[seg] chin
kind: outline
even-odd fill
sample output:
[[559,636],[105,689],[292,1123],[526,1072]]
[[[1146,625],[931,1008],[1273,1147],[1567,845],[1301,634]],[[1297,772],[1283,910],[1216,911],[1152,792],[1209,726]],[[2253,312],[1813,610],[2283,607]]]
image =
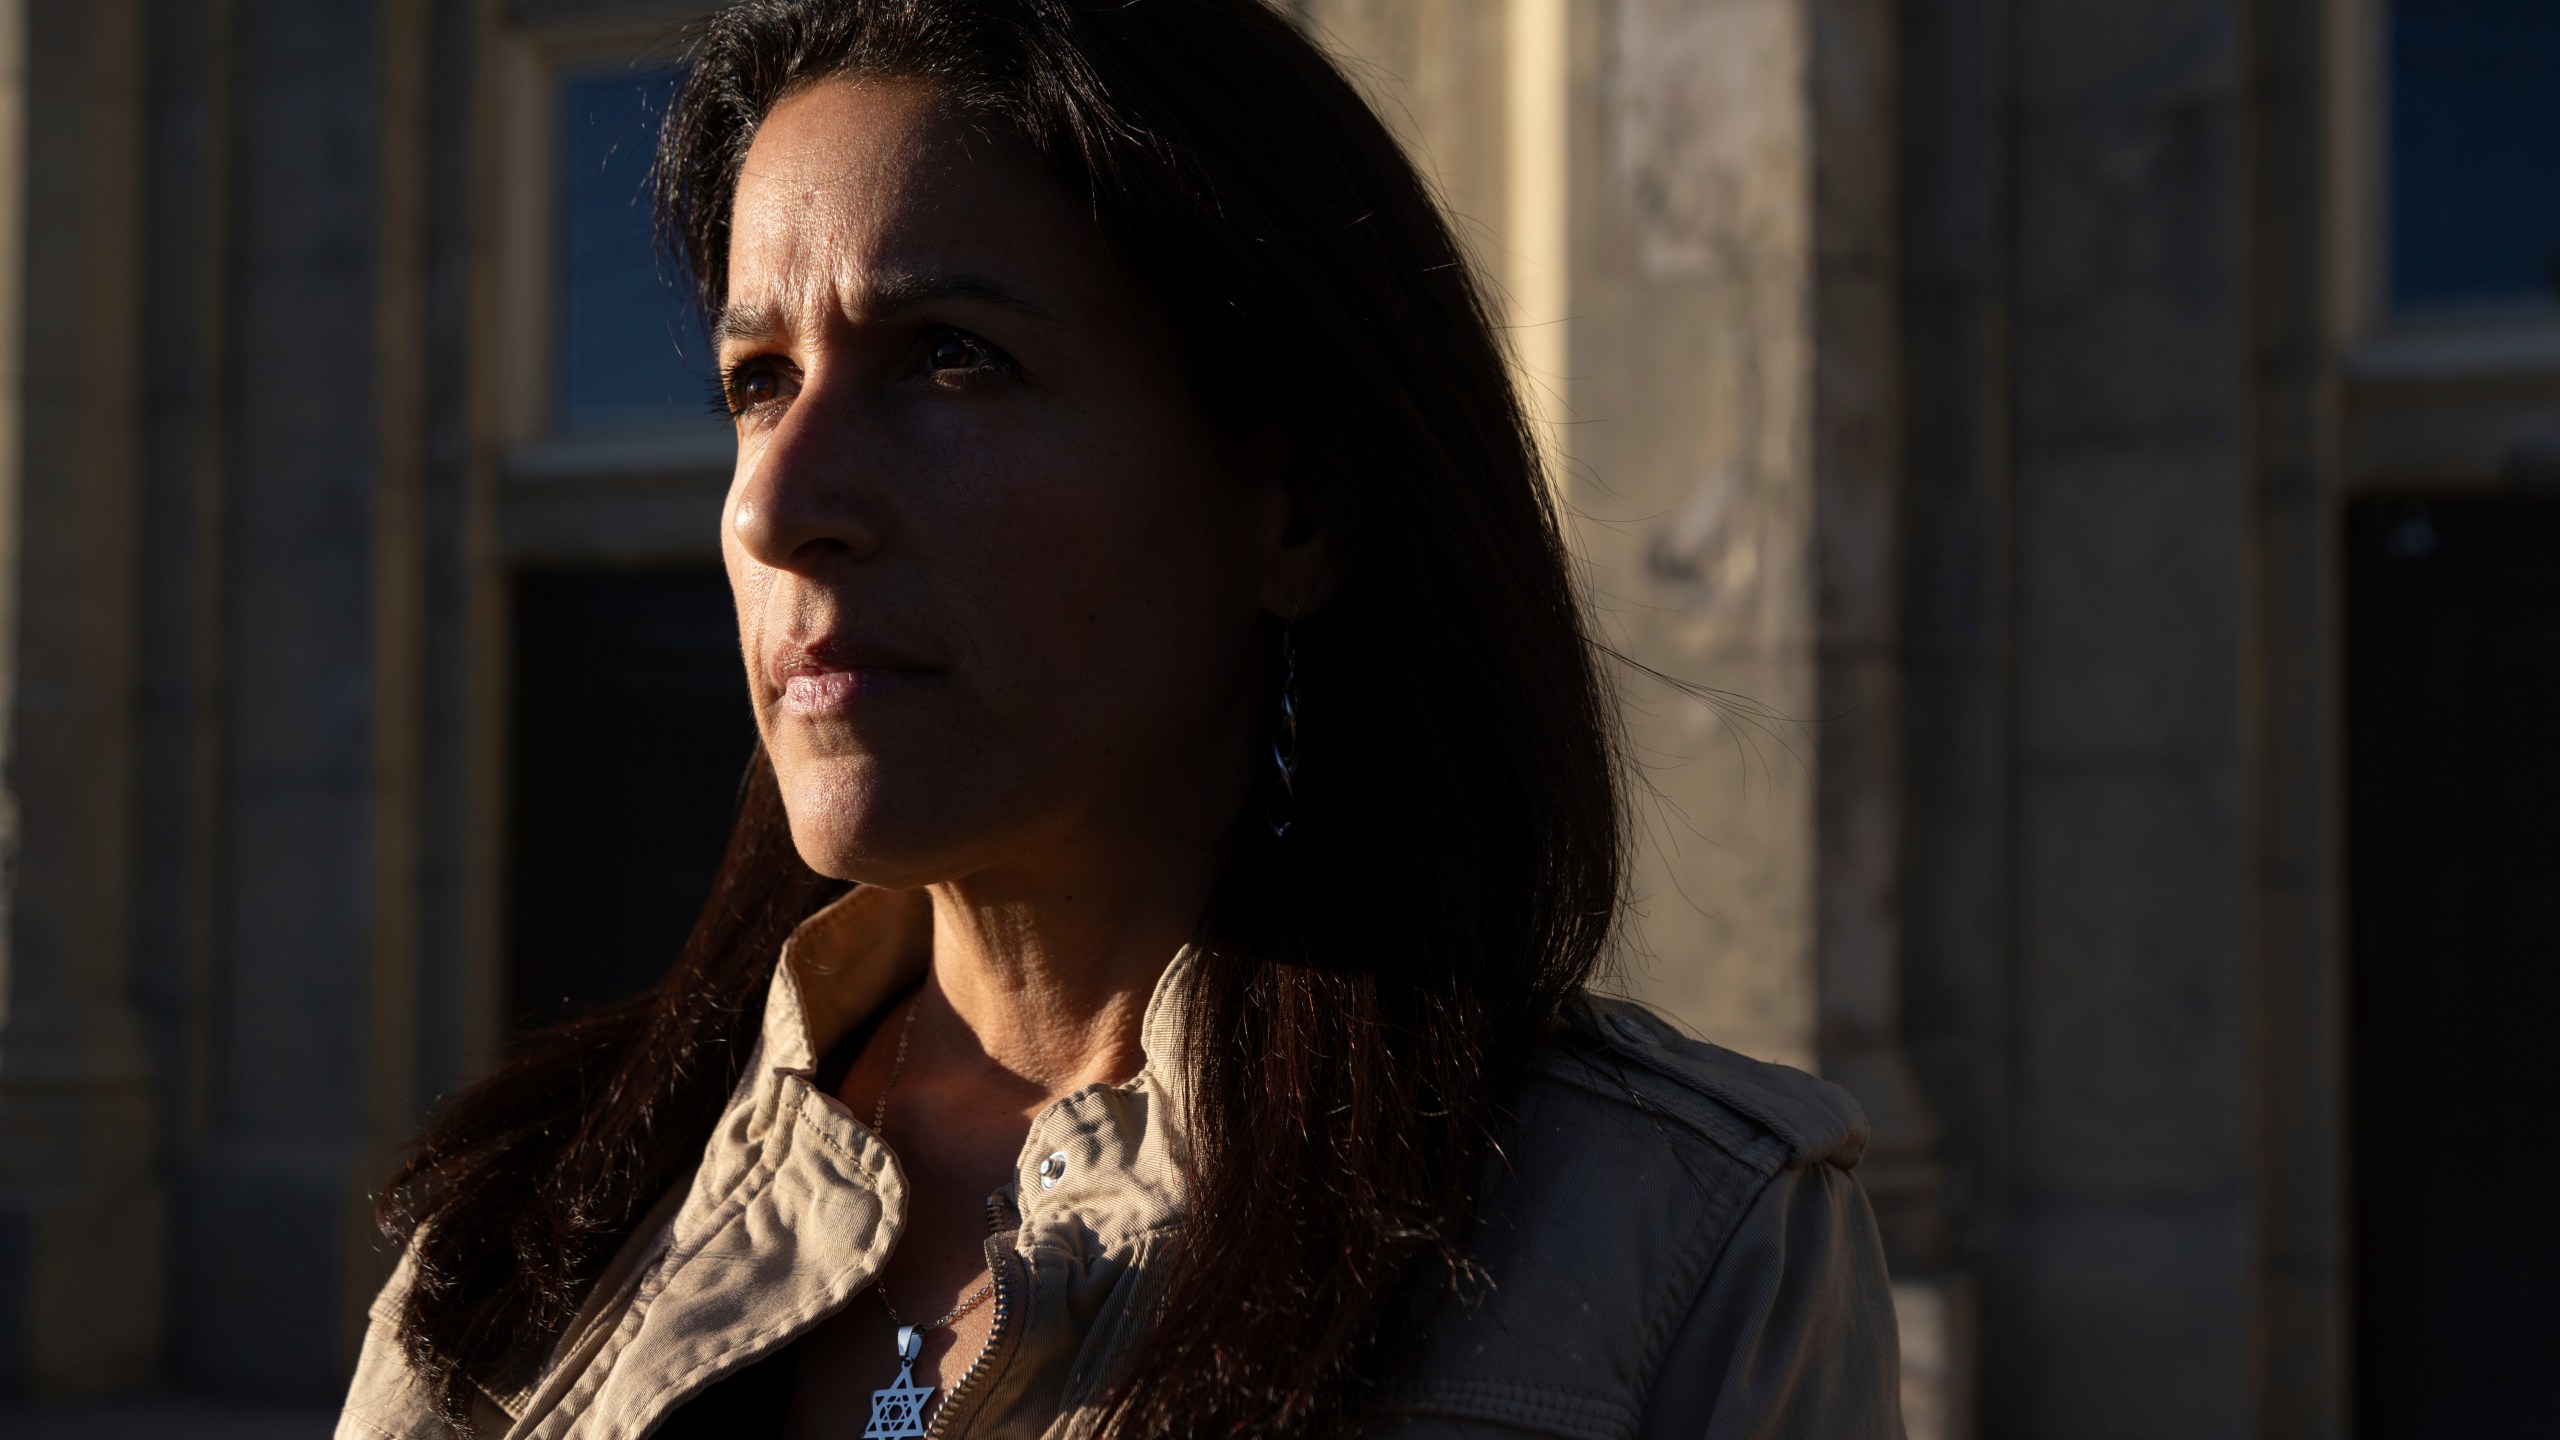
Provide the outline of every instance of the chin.
[[922,803],[920,796],[902,796],[900,791],[920,788],[890,784],[869,761],[833,760],[793,767],[783,778],[782,789],[795,847],[806,865],[829,878],[890,888],[911,888],[950,878],[960,869],[950,857],[956,848],[942,831],[948,820],[948,807]]

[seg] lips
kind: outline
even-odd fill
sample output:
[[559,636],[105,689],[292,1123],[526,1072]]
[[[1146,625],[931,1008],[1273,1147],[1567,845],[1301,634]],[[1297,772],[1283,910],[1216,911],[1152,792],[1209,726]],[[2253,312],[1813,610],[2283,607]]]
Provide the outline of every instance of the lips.
[[825,637],[810,642],[787,642],[776,650],[769,668],[785,711],[813,717],[840,717],[867,703],[939,676],[939,669],[921,657],[897,647],[877,642]]

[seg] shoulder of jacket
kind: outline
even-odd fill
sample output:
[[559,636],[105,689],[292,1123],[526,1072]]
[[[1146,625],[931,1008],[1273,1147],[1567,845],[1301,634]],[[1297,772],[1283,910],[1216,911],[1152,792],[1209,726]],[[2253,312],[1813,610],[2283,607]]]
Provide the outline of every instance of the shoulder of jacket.
[[[1859,1107],[1843,1090],[1811,1076],[1687,1038],[1668,1021],[1639,1004],[1586,994],[1573,998],[1529,1063],[1487,1170],[1469,1249],[1485,1285],[1468,1300],[1437,1313],[1420,1359],[1393,1401],[1398,1415],[1426,1420],[1416,1434],[1490,1433],[1625,1437],[1648,1429],[1650,1397],[1679,1335],[1768,1197],[1799,1181],[1831,1181],[1856,1160],[1866,1134]],[[1735,1280],[1736,1304],[1757,1280]]]
[[1633,1110],[1665,1120],[1753,1169],[1773,1174],[1779,1168],[1818,1163],[1853,1169],[1865,1147],[1868,1131],[1862,1108],[1845,1089],[1791,1067],[1760,1061],[1683,1034],[1666,1018],[1637,1001],[1586,993],[1566,1005],[1555,1041],[1531,1067],[1533,1076],[1555,1082],[1587,1103]]

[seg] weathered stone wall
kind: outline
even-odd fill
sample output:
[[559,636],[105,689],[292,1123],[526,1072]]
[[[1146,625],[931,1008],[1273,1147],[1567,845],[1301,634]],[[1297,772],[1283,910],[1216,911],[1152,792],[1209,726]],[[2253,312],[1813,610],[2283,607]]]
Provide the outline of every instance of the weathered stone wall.
[[[1815,1026],[1812,972],[1813,637],[1810,613],[1808,119],[1805,109],[1806,25],[1792,0],[1630,0],[1622,6],[1562,5],[1553,35],[1535,30],[1539,0],[1311,0],[1303,7],[1435,177],[1506,305],[1523,385],[1550,425],[1559,492],[1605,637],[1629,658],[1697,689],[1694,694],[1624,670],[1641,805],[1636,915],[1620,958],[1624,983],[1705,1033],[1754,1054],[1811,1064]],[[1566,199],[1559,257],[1517,200],[1543,186]],[[1565,136],[1522,134],[1520,116],[1550,88],[1564,95]]]
[[177,1328],[181,1369],[270,1387],[317,1386],[337,1351],[331,1331],[351,1240],[351,1199],[361,1195],[375,889],[372,852],[379,675],[373,645],[380,465],[373,439],[379,396],[373,341],[375,271],[383,243],[378,196],[377,15],[372,8],[311,3],[250,7],[232,32],[222,371],[223,582],[218,593],[223,678],[215,716],[218,913],[206,1060],[209,1113],[187,1159]]
[[94,1388],[147,1378],[157,1356],[167,1189],[157,1168],[148,1063],[130,996],[132,941],[134,555],[128,545],[135,505],[138,303],[130,282],[140,240],[141,90],[138,5],[0,5],[0,333],[0,634],[0,846],[6,846],[0,934],[0,1385],[46,1382]]
[[427,486],[458,468],[460,287],[452,283],[453,236],[473,212],[453,162],[474,154],[467,71],[481,15],[470,3],[136,3],[0,11],[10,53],[5,183],[7,329],[6,555],[8,796],[16,817],[0,1007],[0,1385],[54,1395],[155,1380],[324,1397],[342,1385],[365,1303],[389,1265],[369,1220],[370,1198],[426,1097],[478,1062],[449,1037],[470,1029],[450,950],[422,977],[419,953],[454,928],[430,881],[429,853],[451,870],[452,831],[423,824],[426,741],[467,685],[425,694],[427,574],[451,574],[462,547],[448,509],[428,523]]
[[1980,1423],[1984,1436],[2341,1434],[2335,967],[2326,749],[2338,716],[2328,683],[2329,461],[2321,374],[2334,362],[2318,301],[2335,217],[2325,203],[2324,27],[2337,7],[1909,0],[1902,6],[1910,819],[1906,1035],[1945,1126],[1952,1258],[1981,1276]]
[[1578,538],[1605,633],[1632,659],[1705,692],[1704,700],[1628,675],[1629,731],[1648,787],[1627,966],[1633,986],[1721,1044],[1808,1067],[1815,1061],[1815,786],[1820,760],[1812,524],[1813,415],[1810,16],[1791,0],[1630,0],[1619,6],[1578,6],[1592,45],[1576,88],[1589,137],[1577,149],[1567,448]]
[[[1879,1129],[1866,1176],[1899,1271],[1927,1281],[1940,1434],[2336,1433],[2339,1396],[2335,998],[2325,754],[2325,346],[2316,296],[2333,215],[2323,199],[2325,69],[2342,63],[2324,6],[2068,5],[2031,0],[1577,0],[1569,6],[1569,284],[1551,314],[1528,307],[1518,221],[1486,226],[1485,267],[1512,288],[1515,324],[1566,331],[1520,347],[1528,380],[1551,387],[1576,538],[1612,639],[1645,664],[1758,702],[1762,731],[1662,692],[1631,691],[1633,730],[1658,788],[1628,965],[1635,986],[1724,1044],[1821,1066],[1861,1094]],[[1498,186],[1537,158],[1498,142],[1521,111],[1521,54],[1504,53],[1508,89],[1464,80],[1536,7],[1310,0],[1311,15],[1372,67],[1370,83],[1468,215],[1510,218]]]
[[2037,1382],[1991,1389],[1996,1432],[2237,1436],[2254,1429],[2248,1114],[2250,914],[2243,678],[2249,526],[2244,53],[2237,5],[2021,4],[2016,17],[2010,489],[2014,1100],[2010,1217],[1987,1300],[1991,1336],[2014,1344]]

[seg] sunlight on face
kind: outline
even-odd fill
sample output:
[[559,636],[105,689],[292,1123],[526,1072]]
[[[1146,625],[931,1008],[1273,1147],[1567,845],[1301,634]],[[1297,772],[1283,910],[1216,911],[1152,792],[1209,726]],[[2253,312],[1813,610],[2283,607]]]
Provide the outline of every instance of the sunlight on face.
[[717,350],[739,443],[722,535],[752,699],[803,856],[822,873],[879,884],[918,885],[1020,864],[1081,837],[1172,825],[1208,842],[1243,795],[1258,685],[1254,636],[1288,502],[1275,468],[1201,414],[1163,314],[1043,175],[912,83],[827,81],[780,103],[753,140],[734,204],[726,309],[716,323]]

